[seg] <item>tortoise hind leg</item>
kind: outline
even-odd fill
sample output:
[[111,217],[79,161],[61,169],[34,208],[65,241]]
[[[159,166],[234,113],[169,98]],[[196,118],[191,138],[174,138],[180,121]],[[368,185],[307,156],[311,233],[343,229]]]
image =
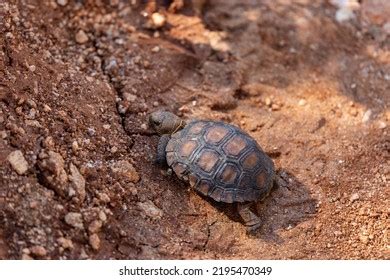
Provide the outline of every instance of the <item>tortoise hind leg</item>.
[[166,159],[166,147],[170,139],[170,136],[167,134],[165,134],[161,136],[158,143],[157,151],[157,155],[155,161],[155,163],[161,165],[165,165],[167,164]]
[[244,222],[244,223],[247,227],[248,232],[252,232],[259,228],[262,224],[262,222],[260,218],[250,209],[254,203],[252,202],[248,202],[244,203],[238,203],[237,206],[238,211]]

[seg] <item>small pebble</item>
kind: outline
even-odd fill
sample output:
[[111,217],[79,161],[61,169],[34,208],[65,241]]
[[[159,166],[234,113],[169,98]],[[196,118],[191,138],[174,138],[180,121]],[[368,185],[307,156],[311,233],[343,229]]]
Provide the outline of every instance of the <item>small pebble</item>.
[[138,207],[148,216],[153,219],[159,219],[162,217],[163,213],[163,211],[156,206],[152,201],[148,200],[145,202],[140,202],[138,203]]
[[87,35],[83,30],[80,30],[76,33],[75,38],[76,42],[80,44],[84,44],[84,43],[88,42],[89,39]]
[[46,103],[43,107],[43,111],[46,112],[50,112],[51,110],[51,109]]
[[82,229],[84,228],[83,221],[81,213],[69,212],[65,217],[65,222],[69,225],[73,227],[78,229]]
[[356,117],[358,114],[358,110],[356,108],[352,107],[353,108],[350,108],[349,112],[351,116],[352,116]]
[[371,120],[372,116],[372,112],[373,113],[371,109],[367,110],[364,114],[362,118],[362,122],[365,123],[366,123]]
[[359,200],[360,197],[359,196],[357,193],[354,193],[354,195],[353,193],[349,199],[351,203],[352,202]]
[[22,255],[21,259],[24,260],[33,260],[33,259],[30,255],[26,254],[22,254]]
[[28,169],[28,164],[23,155],[22,151],[18,150],[17,150],[10,153],[7,158],[13,169],[20,175],[24,174]]
[[29,248],[23,248],[22,251],[23,254],[27,254],[27,255],[31,254],[31,252]]
[[265,105],[270,107],[272,103],[271,99],[268,97],[266,97],[265,100]]
[[111,202],[110,201],[110,197],[105,193],[100,193],[99,196],[100,201],[107,203]]
[[100,239],[97,234],[93,234],[89,236],[89,243],[94,250],[98,250],[100,247]]
[[96,132],[94,128],[89,128],[88,127],[87,132],[89,136],[94,136]]
[[300,99],[298,103],[299,106],[305,106],[307,103],[305,99]]
[[123,95],[124,100],[131,102],[133,102],[137,100],[137,96],[133,94],[126,92],[124,92]]
[[72,240],[62,237],[61,237],[57,239],[57,241],[62,248],[67,249],[71,249],[73,248],[73,244]]
[[93,221],[92,221],[88,228],[88,231],[91,233],[95,233],[99,232],[103,224],[101,220],[95,220]]
[[153,53],[156,53],[160,51],[160,47],[158,46],[153,47],[151,50]]
[[57,4],[61,6],[66,6],[68,4],[68,0],[57,0]]
[[29,65],[29,69],[31,72],[35,72],[36,68],[36,66],[34,65]]
[[43,257],[47,255],[47,253],[46,249],[42,246],[34,246],[30,248],[31,254],[38,257]]
[[78,142],[77,141],[73,141],[72,144],[72,148],[73,152],[76,152],[79,148]]
[[166,20],[165,16],[161,14],[156,12],[151,15],[152,27],[156,29],[160,28],[164,26],[166,22]]
[[387,126],[386,122],[382,121],[379,121],[378,124],[378,128],[381,129],[385,129]]
[[105,222],[107,221],[107,216],[104,211],[100,211],[98,215],[100,220],[104,223]]
[[111,171],[115,174],[128,179],[131,182],[136,183],[138,182],[140,178],[138,173],[134,167],[129,161],[125,160],[121,160],[114,162],[111,166]]
[[274,111],[276,111],[280,110],[281,106],[277,104],[275,104],[275,103],[271,105],[271,109]]

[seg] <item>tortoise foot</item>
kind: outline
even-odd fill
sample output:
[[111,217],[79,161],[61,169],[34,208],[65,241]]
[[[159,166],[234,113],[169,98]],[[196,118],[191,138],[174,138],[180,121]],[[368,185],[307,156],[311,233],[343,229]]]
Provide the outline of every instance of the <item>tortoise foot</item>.
[[260,218],[250,209],[253,204],[253,203],[249,202],[251,203],[240,203],[237,205],[238,211],[244,222],[247,228],[247,233],[251,233],[258,229],[262,224],[262,222]]
[[256,231],[262,226],[262,222],[259,220],[260,221],[256,224],[252,225],[247,225],[247,229],[246,229],[248,234],[252,234]]

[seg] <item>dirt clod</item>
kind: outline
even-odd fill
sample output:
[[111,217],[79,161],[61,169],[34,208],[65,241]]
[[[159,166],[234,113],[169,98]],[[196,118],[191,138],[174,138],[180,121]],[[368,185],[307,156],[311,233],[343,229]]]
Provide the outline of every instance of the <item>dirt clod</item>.
[[103,225],[102,220],[95,220],[89,225],[88,230],[91,233],[96,233],[100,231],[102,226]]
[[47,255],[47,253],[46,249],[42,246],[34,246],[30,248],[30,250],[31,254],[37,257],[43,257]]
[[61,237],[57,239],[58,244],[63,248],[66,249],[72,249],[74,248],[72,240],[62,237]]
[[12,167],[19,175],[23,175],[28,169],[28,163],[25,159],[22,152],[23,151],[17,150],[10,153],[7,158]]
[[163,215],[163,211],[156,206],[152,201],[149,200],[145,202],[139,202],[138,205],[141,210],[149,217],[153,219],[160,219]]
[[[52,151],[48,151],[48,153],[41,152],[40,156],[41,160],[37,163],[42,173],[43,178],[45,185],[52,189],[59,195],[63,197],[68,197],[68,187],[67,189],[68,176],[65,170],[65,164],[64,160],[60,154]],[[46,139],[47,143],[46,146],[52,146],[51,140]]]
[[80,229],[84,229],[82,214],[80,213],[71,212],[67,214],[66,215],[64,219],[67,224],[75,228]]
[[100,239],[98,235],[96,234],[91,234],[89,237],[89,243],[94,250],[98,250],[100,247]]
[[126,160],[121,160],[119,161],[113,162],[111,165],[111,171],[115,174],[119,176],[123,177],[127,179],[131,182],[136,183],[138,182],[140,178],[136,170],[130,162]]
[[75,191],[75,193],[79,201],[82,202],[84,201],[86,195],[85,186],[85,180],[81,174],[80,173],[76,166],[75,166],[71,163],[69,167],[70,171],[69,180],[72,182],[71,187],[73,187]]
[[82,30],[80,30],[76,33],[75,38],[76,42],[80,44],[84,44],[88,42],[89,38],[86,33]]

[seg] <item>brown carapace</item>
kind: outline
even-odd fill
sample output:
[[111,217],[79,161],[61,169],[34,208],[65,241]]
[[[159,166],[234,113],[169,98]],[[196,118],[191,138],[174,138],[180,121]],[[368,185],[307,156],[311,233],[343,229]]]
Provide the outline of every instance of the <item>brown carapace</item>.
[[[262,200],[270,191],[273,185],[275,174],[273,162],[263,151],[254,139],[237,127],[226,123],[213,121],[193,120],[171,135],[164,134],[160,141],[158,154],[160,158],[165,158],[167,164],[171,167],[178,177],[190,183],[191,187],[203,195],[210,197],[219,202],[230,203],[238,203],[238,209],[246,225],[252,230],[258,227],[261,223],[260,219],[250,209],[251,202]],[[156,112],[154,116],[160,116],[166,112]]]

